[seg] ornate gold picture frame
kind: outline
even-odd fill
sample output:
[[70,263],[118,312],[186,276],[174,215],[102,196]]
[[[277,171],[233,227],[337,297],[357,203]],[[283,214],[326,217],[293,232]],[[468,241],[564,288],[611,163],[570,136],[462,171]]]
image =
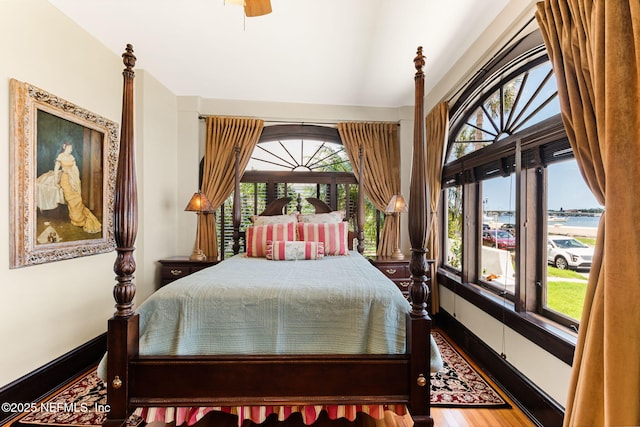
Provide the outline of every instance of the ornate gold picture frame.
[[11,108],[10,156],[12,167],[10,174],[10,267],[15,268],[107,252],[114,250],[113,212],[118,149],[118,124],[62,99],[30,84],[12,79],[10,83]]

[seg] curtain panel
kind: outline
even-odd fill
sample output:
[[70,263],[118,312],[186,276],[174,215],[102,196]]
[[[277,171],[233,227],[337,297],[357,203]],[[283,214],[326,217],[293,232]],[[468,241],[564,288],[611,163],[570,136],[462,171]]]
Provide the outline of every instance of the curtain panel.
[[441,251],[440,245],[438,207],[441,195],[442,173],[444,162],[444,149],[448,140],[449,120],[449,107],[448,102],[442,102],[434,107],[425,119],[427,159],[425,166],[430,191],[429,196],[430,221],[428,233],[427,247],[428,251],[427,258],[435,260],[431,268],[431,299],[430,314],[436,314],[439,310],[439,292],[435,268],[438,264]]
[[[206,141],[203,173],[202,190],[209,199],[216,211],[231,194],[234,188],[235,168],[235,157],[236,147],[240,152],[239,167],[242,174],[259,139],[264,127],[264,120],[236,117],[225,117],[211,116],[206,118]],[[217,225],[215,215],[211,214],[200,215],[200,247],[209,258],[218,259],[219,255],[217,240]]]
[[[369,122],[343,122],[338,124],[338,130],[356,177],[359,177],[359,148],[363,147],[364,165],[364,181],[363,185],[365,193],[376,209],[384,212],[393,195],[400,194],[400,149],[397,123]],[[396,245],[396,222],[401,218],[397,215],[385,215],[384,223],[382,228],[377,252],[377,256],[391,256]],[[396,246],[400,247],[398,241]]]
[[640,225],[636,218],[640,205],[640,199],[631,188],[640,177],[640,2],[636,0],[549,0],[538,3],[536,14],[557,79],[562,118],[579,167],[585,180],[606,211],[600,221],[594,259],[589,279],[573,365],[564,422],[564,426],[640,426],[640,364],[637,356],[640,352],[640,311],[633,304],[640,300],[640,283],[636,266],[640,258]]

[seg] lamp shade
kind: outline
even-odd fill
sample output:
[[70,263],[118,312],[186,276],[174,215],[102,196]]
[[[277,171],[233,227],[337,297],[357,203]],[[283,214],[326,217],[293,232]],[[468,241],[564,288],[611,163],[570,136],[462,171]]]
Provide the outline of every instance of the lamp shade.
[[404,197],[400,194],[392,196],[390,201],[385,210],[386,213],[393,213],[408,212],[408,207]]
[[204,212],[213,212],[214,209],[210,202],[205,194],[199,191],[194,194],[185,208],[185,211]]
[[272,11],[270,0],[245,0],[244,7],[246,17],[255,17],[265,15],[271,13]]
[[224,3],[227,4],[231,4],[240,5],[244,6],[245,16],[249,17],[253,17],[260,16],[268,14],[272,12],[271,4],[270,0],[225,0]]

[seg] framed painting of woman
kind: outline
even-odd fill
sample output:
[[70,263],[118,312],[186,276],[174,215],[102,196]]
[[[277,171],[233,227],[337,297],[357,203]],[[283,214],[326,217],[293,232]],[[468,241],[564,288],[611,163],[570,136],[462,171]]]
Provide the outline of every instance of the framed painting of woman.
[[11,157],[14,170],[10,175],[11,196],[10,200],[11,222],[10,267],[14,268],[107,252],[114,249],[113,222],[113,203],[118,145],[118,125],[32,85],[12,79],[10,83],[11,101]]

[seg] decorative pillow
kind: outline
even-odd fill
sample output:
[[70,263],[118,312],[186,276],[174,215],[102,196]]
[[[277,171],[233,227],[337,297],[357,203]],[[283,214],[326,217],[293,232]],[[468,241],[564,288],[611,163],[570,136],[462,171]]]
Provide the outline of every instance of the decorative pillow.
[[272,260],[313,260],[322,259],[324,255],[324,242],[306,241],[267,241],[266,258]]
[[327,213],[307,214],[302,214],[298,215],[298,221],[305,223],[339,223],[343,222],[345,214],[343,211],[335,211]]
[[298,236],[298,240],[305,241],[323,242],[324,246],[324,255],[348,255],[348,222],[341,222],[339,223],[297,223]]
[[257,226],[271,224],[289,223],[293,223],[297,222],[297,214],[289,214],[285,215],[262,216],[256,215],[251,216],[252,225]]
[[276,240],[287,241],[295,241],[295,224],[291,222],[292,223],[280,224],[271,224],[256,226],[248,226],[246,232],[246,255],[250,257],[266,257],[267,242]]

